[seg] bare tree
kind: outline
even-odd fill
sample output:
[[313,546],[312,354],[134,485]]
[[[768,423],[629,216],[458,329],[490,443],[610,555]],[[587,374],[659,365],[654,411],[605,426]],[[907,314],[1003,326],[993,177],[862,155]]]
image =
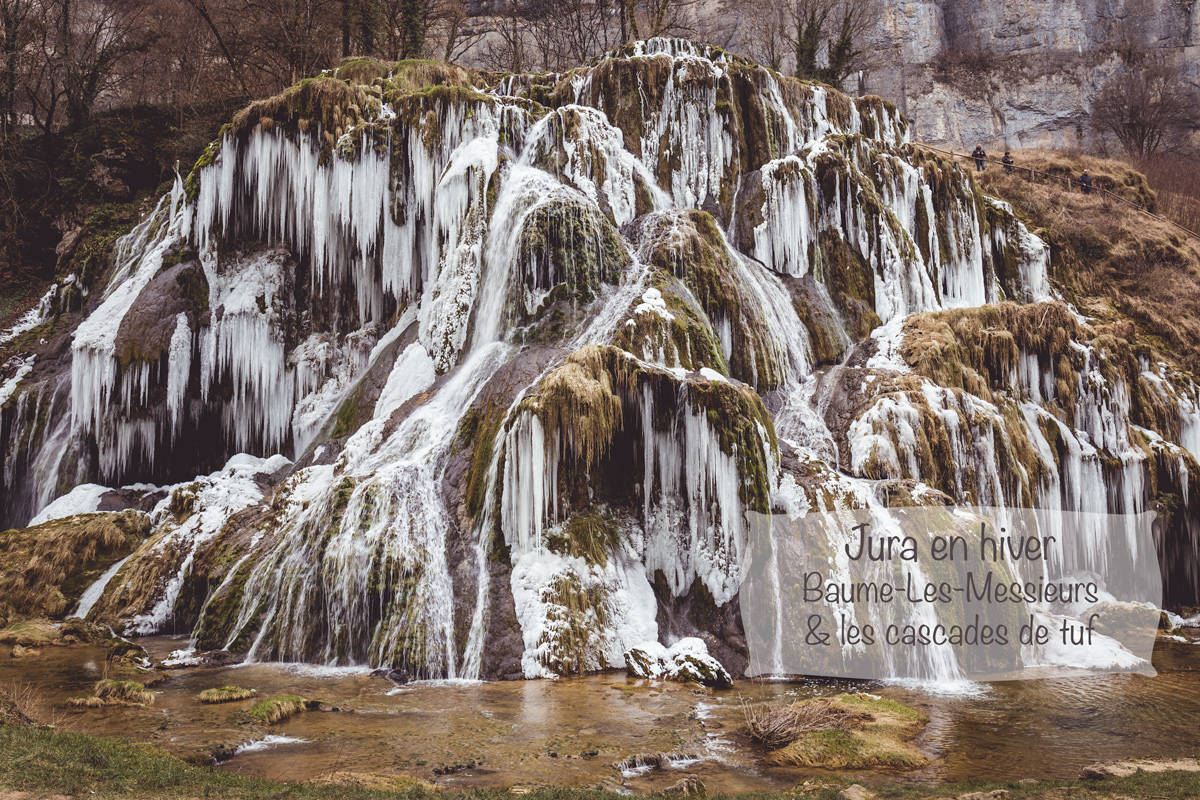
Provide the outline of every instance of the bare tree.
[[864,49],[869,33],[878,24],[884,0],[760,0],[747,9],[745,40],[748,53],[773,69],[781,70],[788,66],[795,76],[805,79],[822,81],[840,88],[842,82],[852,71],[863,67],[866,60]]
[[30,54],[30,48],[36,37],[35,28],[39,21],[37,14],[38,4],[33,0],[0,0],[0,143],[7,140],[17,124],[17,107],[20,87]]
[[222,28],[214,18],[214,12],[210,9],[209,0],[181,0],[185,4],[197,14],[211,32],[218,47],[229,66],[232,73],[237,80],[244,94],[249,95],[250,89],[243,72],[241,64],[236,60],[222,32]]
[[1197,92],[1185,79],[1178,67],[1140,55],[1129,63],[1103,86],[1092,105],[1091,120],[1093,127],[1103,136],[1112,135],[1130,156],[1145,156],[1177,147],[1189,128],[1200,121]]
[[440,0],[434,14],[434,35],[441,44],[440,51],[443,60],[449,62],[457,61],[469,50],[479,43],[492,30],[486,26],[472,27],[473,20],[468,14],[463,0]]
[[521,16],[523,4],[521,0],[507,0],[504,12],[498,19],[490,37],[484,42],[483,59],[486,66],[493,70],[517,73],[526,71],[527,65],[527,33]]
[[61,90],[69,125],[76,128],[87,122],[100,96],[105,93],[117,90],[128,75],[121,67],[128,56],[147,50],[157,38],[157,33],[149,26],[144,4],[133,0],[55,0],[47,4],[55,22],[52,34],[43,40],[43,54],[56,74]]
[[[744,39],[748,54],[759,62],[777,71],[781,70],[792,49],[789,43],[792,23],[791,0],[763,0],[750,4],[744,11]],[[737,4],[735,0],[730,5]]]

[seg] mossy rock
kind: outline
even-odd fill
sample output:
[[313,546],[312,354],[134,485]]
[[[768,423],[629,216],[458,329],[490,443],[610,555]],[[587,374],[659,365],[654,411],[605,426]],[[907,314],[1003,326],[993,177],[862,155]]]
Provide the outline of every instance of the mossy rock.
[[[116,340],[116,357],[123,373],[144,364],[165,369],[170,356],[171,342],[179,323],[178,314],[184,314],[189,331],[196,332],[209,321],[209,288],[205,273],[194,253],[181,248],[164,261],[164,268],[144,288],[121,321]],[[168,266],[169,260],[180,259],[173,265]]]
[[263,699],[254,704],[244,713],[256,724],[266,727],[278,724],[301,712],[318,709],[321,705],[320,701],[312,700],[294,695],[283,695]]
[[16,618],[42,616],[61,619],[77,604],[84,591],[110,566],[132,552],[149,533],[148,515],[135,511],[126,512],[82,514],[51,521],[34,527],[0,533],[0,593]]
[[517,264],[521,265],[521,283],[524,293],[519,310],[521,315],[532,316],[537,314],[551,290],[561,285],[570,299],[577,304],[591,304],[604,284],[615,285],[630,260],[612,223],[595,207],[579,201],[554,201],[537,206],[526,218],[518,243]]
[[18,645],[26,648],[43,646],[57,643],[60,637],[57,629],[49,620],[28,620],[18,622],[0,631],[0,643]]
[[739,268],[728,248],[715,218],[706,211],[689,210],[642,221],[639,233],[643,259],[665,273],[675,276],[692,294],[714,328],[729,330],[728,374],[764,392],[781,384],[785,379],[785,367],[755,300],[743,284]]

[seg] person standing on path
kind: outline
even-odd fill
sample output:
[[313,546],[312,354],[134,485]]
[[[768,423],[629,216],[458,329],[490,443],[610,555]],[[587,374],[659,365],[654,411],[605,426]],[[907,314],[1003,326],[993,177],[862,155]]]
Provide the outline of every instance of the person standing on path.
[[1090,195],[1092,190],[1093,182],[1088,170],[1084,169],[1079,181],[1082,192],[1086,195]]
[[1014,162],[1009,151],[1006,151],[1002,159],[1002,163],[1006,174],[1012,174]]
[[981,172],[985,170],[985,165],[986,153],[978,143],[972,154],[977,171]]

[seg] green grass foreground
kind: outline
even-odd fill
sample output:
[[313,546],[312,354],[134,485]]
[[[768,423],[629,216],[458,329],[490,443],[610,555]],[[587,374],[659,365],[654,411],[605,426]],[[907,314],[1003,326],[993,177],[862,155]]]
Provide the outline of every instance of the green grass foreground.
[[[372,800],[376,798],[445,798],[449,793],[435,793],[419,787],[397,793],[336,786],[283,783],[243,776],[213,768],[193,766],[155,747],[111,738],[0,724],[0,789],[24,791],[31,798],[53,795],[130,798],[320,798],[324,800]],[[870,787],[880,798],[901,800],[952,797],[968,792],[1008,789],[1008,800],[1031,798],[1175,798],[1200,797],[1200,773],[1166,772],[1093,782],[1047,782],[1032,784],[974,782],[950,786],[924,787]],[[826,787],[807,792],[741,794],[746,800],[808,797],[817,800],[835,800],[844,782],[833,776],[819,781]],[[618,800],[622,795],[592,790],[542,789],[522,796],[528,800]],[[514,797],[505,791],[467,791],[453,795],[464,800],[499,800]]]

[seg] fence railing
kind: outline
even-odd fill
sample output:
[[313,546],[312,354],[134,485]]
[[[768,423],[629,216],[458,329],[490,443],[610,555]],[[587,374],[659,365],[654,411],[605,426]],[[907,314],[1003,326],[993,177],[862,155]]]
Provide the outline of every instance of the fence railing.
[[[1200,234],[1185,227],[1162,215],[1154,213],[1143,205],[1102,187],[1093,185],[1092,191],[1103,194],[1129,206],[1141,213],[1172,226],[1187,235],[1200,242]],[[1062,181],[1068,191],[1080,187],[1077,177],[1052,174],[1029,167],[1012,164],[1011,172],[1028,174],[1031,178],[1036,175],[1047,179],[1052,182]],[[913,142],[913,146],[947,155],[954,159],[963,158],[973,163],[977,159],[969,153],[961,153],[924,144]],[[986,156],[984,162],[1007,167],[1002,161]]]

